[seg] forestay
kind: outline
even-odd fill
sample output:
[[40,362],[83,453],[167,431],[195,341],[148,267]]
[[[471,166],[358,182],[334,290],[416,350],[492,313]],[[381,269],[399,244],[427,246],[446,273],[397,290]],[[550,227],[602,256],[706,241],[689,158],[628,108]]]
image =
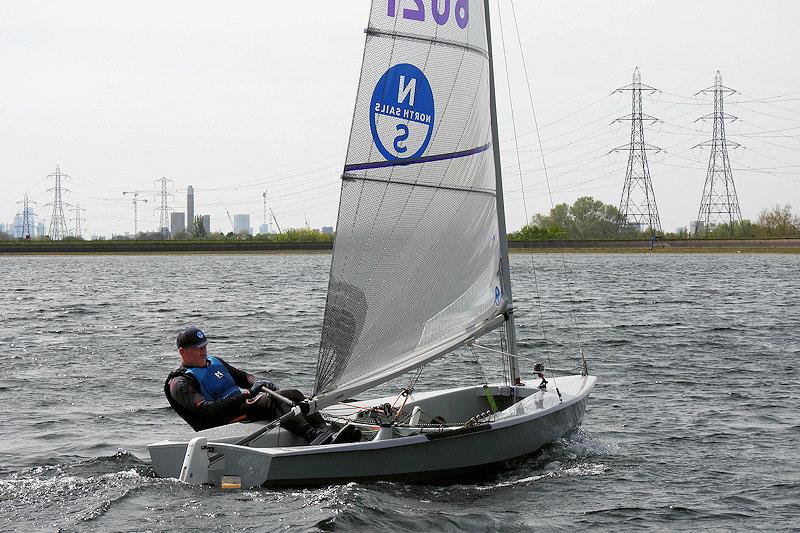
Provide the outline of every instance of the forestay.
[[489,70],[483,0],[373,0],[359,85],[343,177],[337,228],[314,392],[320,406],[328,405],[390,379],[455,348],[470,336],[480,335],[498,326],[507,304],[500,280],[500,252],[489,100]]

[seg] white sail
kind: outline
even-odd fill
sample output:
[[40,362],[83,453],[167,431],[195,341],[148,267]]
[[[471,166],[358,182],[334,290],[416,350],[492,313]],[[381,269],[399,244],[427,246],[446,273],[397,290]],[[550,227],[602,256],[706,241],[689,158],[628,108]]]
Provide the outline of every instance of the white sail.
[[489,68],[483,0],[373,0],[361,74],[343,178],[336,235],[314,393],[322,406],[355,394],[420,365],[461,345],[467,337],[480,335],[501,324],[506,302],[500,279],[500,255],[489,98]]

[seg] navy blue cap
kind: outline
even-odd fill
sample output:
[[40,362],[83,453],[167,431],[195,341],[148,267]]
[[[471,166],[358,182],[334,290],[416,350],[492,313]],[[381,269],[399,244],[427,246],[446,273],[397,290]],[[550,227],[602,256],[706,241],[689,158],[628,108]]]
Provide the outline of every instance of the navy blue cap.
[[198,328],[194,326],[189,326],[177,335],[177,346],[180,348],[199,348],[207,345],[209,341],[203,332]]

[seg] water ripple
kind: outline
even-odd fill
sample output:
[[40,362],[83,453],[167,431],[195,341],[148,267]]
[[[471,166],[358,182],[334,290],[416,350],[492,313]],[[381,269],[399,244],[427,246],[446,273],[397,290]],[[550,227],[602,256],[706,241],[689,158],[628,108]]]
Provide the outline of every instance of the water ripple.
[[[788,255],[692,254],[575,255],[567,257],[572,292],[566,286],[557,254],[511,257],[520,350],[554,368],[578,368],[582,349],[598,381],[582,428],[504,470],[452,485],[351,484],[302,490],[222,491],[154,478],[144,446],[150,442],[192,433],[167,406],[161,389],[165,375],[177,364],[175,333],[193,322],[209,333],[213,353],[280,384],[311,390],[329,270],[329,255],[0,257],[4,288],[0,292],[0,392],[9,408],[0,413],[0,526],[5,530],[123,531],[228,530],[268,531],[435,530],[468,531],[570,530],[587,527],[620,531],[694,528],[792,530],[800,509],[800,415],[797,410],[800,315],[795,312],[800,291],[800,257]],[[501,362],[489,353],[460,351],[431,364],[416,386],[422,389],[479,382],[482,373],[498,376]],[[391,394],[407,383],[401,378],[378,389]]]

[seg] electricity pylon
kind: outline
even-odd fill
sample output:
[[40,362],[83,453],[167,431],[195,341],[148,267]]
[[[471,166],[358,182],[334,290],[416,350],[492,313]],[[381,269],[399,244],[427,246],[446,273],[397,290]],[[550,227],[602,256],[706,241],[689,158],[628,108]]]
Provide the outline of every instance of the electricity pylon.
[[62,178],[68,177],[60,172],[60,169],[58,165],[55,172],[47,176],[54,179],[54,187],[46,191],[54,191],[54,199],[52,203],[53,209],[49,230],[49,235],[52,240],[62,240],[68,233],[67,224],[64,215],[64,205],[70,205],[63,203],[62,196],[62,191],[69,191],[62,188],[61,182]]
[[[705,231],[710,230],[712,224],[729,224],[732,236],[734,231],[734,224],[741,222],[742,218],[731,169],[727,147],[738,148],[740,144],[727,141],[725,133],[725,120],[733,121],[738,118],[723,111],[724,94],[734,94],[736,91],[723,85],[721,73],[717,70],[714,86],[702,90],[695,94],[714,92],[714,112],[696,120],[713,120],[713,139],[695,146],[711,147],[711,151],[704,188],[697,220],[704,223]],[[698,228],[695,224],[695,236],[698,232]]]
[[642,92],[653,93],[657,89],[641,83],[639,68],[635,67],[632,83],[613,92],[631,92],[632,103],[631,114],[618,118],[616,122],[631,122],[631,136],[630,143],[611,150],[617,152],[625,151],[629,153],[625,180],[622,192],[619,209],[626,225],[636,226],[639,231],[649,231],[652,235],[662,230],[647,158],[647,151],[658,152],[660,148],[645,143],[643,122],[647,121],[653,123],[659,119],[643,113]]
[[26,193],[23,200],[16,203],[22,204],[21,217],[22,221],[21,225],[17,227],[20,235],[23,239],[27,239],[35,235],[35,230],[33,226],[33,217],[29,205],[31,203],[36,203],[29,201],[28,194]]
[[167,191],[167,183],[174,181],[163,177],[160,179],[155,181],[155,183],[161,183],[160,202],[160,206],[158,209],[160,213],[160,218],[159,231],[162,238],[168,237],[170,229],[169,222],[169,214],[168,197],[172,195]]
[[75,223],[75,227],[73,236],[82,239],[82,218],[81,213],[87,210],[80,208],[79,203],[76,203],[75,207],[72,208],[72,210],[75,214],[74,218],[72,219]]
[[148,200],[143,198],[139,200],[138,195],[143,191],[123,191],[123,195],[133,195],[134,215],[134,240],[138,234],[138,202],[143,202],[147,204]]

